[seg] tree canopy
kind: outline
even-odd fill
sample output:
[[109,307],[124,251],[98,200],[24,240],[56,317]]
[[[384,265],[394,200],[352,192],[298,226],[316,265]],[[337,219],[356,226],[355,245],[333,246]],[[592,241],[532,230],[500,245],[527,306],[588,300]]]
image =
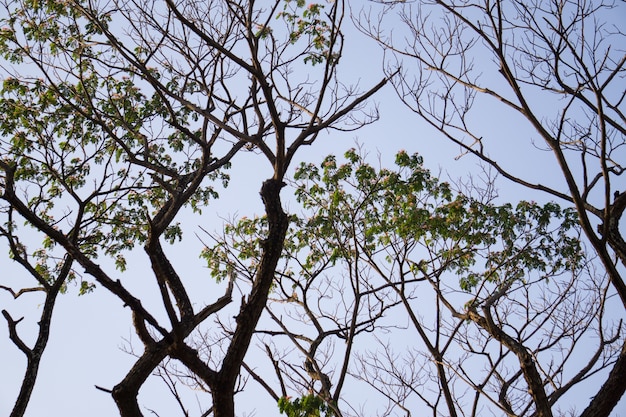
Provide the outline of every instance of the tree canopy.
[[[398,152],[395,169],[373,168],[356,149],[346,152],[344,164],[331,155],[318,164],[303,164],[295,174],[296,195],[304,211],[293,216],[283,259],[268,305],[269,324],[257,330],[266,355],[275,368],[277,385],[265,387],[274,398],[280,398],[288,415],[295,415],[310,406],[310,394],[296,395],[306,389],[319,395],[318,411],[328,408],[336,415],[350,415],[365,398],[380,396],[378,408],[365,415],[426,411],[441,415],[480,414],[486,412],[531,415],[545,401],[551,409],[573,401],[568,391],[615,360],[621,325],[606,317],[608,282],[592,270],[593,261],[583,250],[576,213],[552,203],[542,205],[521,200],[516,206],[494,204],[493,197],[473,189],[461,194],[425,170],[421,156]],[[210,265],[232,264],[239,275],[252,281],[260,260],[259,244],[267,224],[263,216],[229,225],[221,244],[204,252]],[[582,305],[600,307],[596,314],[571,315]],[[355,393],[348,388],[361,383],[371,386]],[[295,345],[290,348],[275,340],[279,336]],[[542,398],[537,399],[531,391],[541,391]]]
[[[610,416],[626,389],[626,346],[624,335],[626,246],[620,224],[626,201],[623,173],[625,72],[624,32],[611,14],[625,10],[621,3],[573,1],[389,1],[371,2],[280,0],[158,1],[1,1],[0,24],[0,234],[12,272],[0,279],[8,345],[26,358],[23,380],[17,381],[11,417],[26,416],[51,334],[59,296],[67,292],[94,298],[105,292],[115,300],[103,314],[123,308],[134,335],[129,347],[133,363],[115,385],[94,387],[110,395],[121,416],[159,415],[159,400],[141,396],[148,382],[161,379],[180,415],[235,416],[240,396],[252,392],[260,410],[270,403],[274,412],[294,416],[411,415]],[[419,119],[460,148],[463,158],[475,157],[501,176],[442,181],[424,166],[419,137],[396,153],[395,166],[376,166],[363,148],[349,150],[333,145],[326,159],[310,160],[322,138],[338,137],[382,120],[377,107],[393,109],[390,96],[380,95],[388,83],[416,118],[405,122],[409,131]],[[251,197],[244,188],[231,206],[260,197],[258,215],[223,221],[210,210],[236,178],[256,185]],[[476,118],[487,108],[485,98],[514,113],[534,133],[528,148],[519,136]],[[559,178],[537,178],[538,166],[517,172],[497,143],[507,136],[523,158],[548,150],[554,157],[549,170]],[[365,35],[383,51],[371,68],[356,68],[346,59],[354,37]],[[510,181],[525,188],[530,196],[503,202],[495,190]],[[197,269],[181,265],[174,253],[182,247],[199,249]],[[535,195],[555,202],[536,203]]]

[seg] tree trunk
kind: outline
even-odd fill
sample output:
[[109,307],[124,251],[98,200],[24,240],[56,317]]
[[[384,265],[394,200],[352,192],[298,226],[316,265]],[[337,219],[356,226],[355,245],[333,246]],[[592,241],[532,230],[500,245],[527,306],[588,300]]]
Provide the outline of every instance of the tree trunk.
[[598,392],[592,399],[588,406],[580,415],[580,417],[608,417],[617,404],[620,400],[626,390],[626,343],[625,343],[617,360],[607,379]]
[[276,266],[281,256],[289,223],[288,217],[281,207],[280,191],[284,185],[282,181],[275,179],[269,179],[263,183],[261,193],[268,221],[268,234],[262,244],[263,250],[260,265],[247,302],[243,300],[240,312],[236,319],[236,329],[222,364],[216,383],[211,388],[213,400],[213,417],[235,417],[234,404],[235,386],[246,353],[260,317],[266,305],[270,289],[275,277]]

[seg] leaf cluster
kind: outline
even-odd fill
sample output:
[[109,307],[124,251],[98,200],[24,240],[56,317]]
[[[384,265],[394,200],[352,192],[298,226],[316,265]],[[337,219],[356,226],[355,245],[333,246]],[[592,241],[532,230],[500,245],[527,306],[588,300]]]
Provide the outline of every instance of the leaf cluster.
[[[379,261],[382,256],[389,265],[400,252],[409,258],[414,276],[435,276],[447,271],[455,275],[462,290],[472,292],[489,283],[500,287],[515,282],[524,282],[532,273],[547,277],[579,269],[584,261],[576,213],[551,202],[544,205],[526,201],[500,205],[454,191],[449,184],[435,177],[424,167],[422,156],[401,151],[396,156],[396,169],[375,168],[354,148],[344,154],[346,162],[341,164],[334,155],[326,157],[321,164],[302,164],[295,173],[296,198],[304,210],[303,215],[293,215],[284,253],[285,259],[298,259],[299,273],[305,282],[339,262],[353,262],[360,257],[369,262]],[[203,252],[214,276],[225,276],[219,269],[231,255],[225,248],[234,249],[240,263],[250,263],[250,272],[256,268],[266,220],[260,217],[252,219],[247,218],[227,227],[226,234],[232,241]]]
[[292,401],[289,397],[281,397],[278,402],[279,410],[281,414],[285,414],[289,417],[320,417],[323,415],[327,417],[332,417],[334,414],[332,410],[320,396],[313,394],[309,394],[296,399]]
[[307,5],[304,0],[286,0],[284,10],[277,14],[277,19],[282,19],[290,25],[290,31],[289,36],[291,43],[295,43],[303,39],[312,47],[312,51],[304,58],[304,62],[314,65],[323,63],[328,59],[335,60],[339,57],[330,53],[333,45],[333,40],[337,35],[334,28],[327,21],[322,13],[324,5],[317,3],[311,3]]
[[[79,7],[71,2],[26,1],[12,9],[9,15],[1,20],[0,51],[12,63],[30,62],[23,73],[5,76],[0,93],[0,110],[3,114],[0,124],[0,151],[11,170],[12,184],[26,197],[28,208],[42,220],[72,235],[81,252],[91,257],[106,254],[114,259],[119,269],[125,269],[126,262],[122,253],[146,241],[151,218],[188,184],[191,174],[201,169],[208,159],[200,144],[200,132],[197,128],[198,115],[185,106],[168,102],[165,97],[147,86],[148,77],[161,78],[173,72],[165,68],[141,74],[119,62],[102,39],[101,28],[78,11]],[[214,170],[203,175],[208,185],[197,187],[184,203],[198,213],[217,195],[214,183],[219,182],[226,186],[230,177],[222,170]],[[167,86],[174,95],[194,87],[172,74]],[[173,223],[165,228],[164,237],[169,242],[180,240],[182,232],[179,224]],[[56,68],[61,58],[70,67],[63,77],[58,76]],[[97,21],[104,25],[110,18],[102,15]],[[107,63],[103,61],[103,54],[109,54]],[[41,251],[49,250],[44,243]]]
[[[400,152],[396,158],[397,170],[376,169],[365,161],[354,149],[344,154],[349,163],[339,165],[335,156],[328,156],[320,166],[302,165],[295,175],[300,184],[296,192],[299,202],[312,213],[295,233],[296,240],[305,245],[316,239],[325,241],[317,251],[312,248],[305,267],[309,268],[327,255],[329,260],[352,257],[358,250],[372,257],[384,247],[402,241],[407,248],[418,244],[437,254],[441,266],[458,274],[463,288],[469,291],[483,279],[494,282],[522,279],[529,271],[536,270],[549,275],[561,270],[576,268],[582,260],[582,253],[577,236],[577,218],[573,210],[563,209],[552,202],[544,205],[523,201],[514,206],[510,204],[498,205],[453,192],[448,184],[433,177],[424,166],[421,156]],[[472,268],[480,258],[485,266],[481,269]]]

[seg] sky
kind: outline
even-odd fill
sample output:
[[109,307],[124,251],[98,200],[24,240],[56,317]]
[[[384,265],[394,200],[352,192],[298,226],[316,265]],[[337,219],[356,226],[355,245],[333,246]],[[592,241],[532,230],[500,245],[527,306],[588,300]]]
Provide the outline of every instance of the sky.
[[[54,315],[50,340],[41,365],[39,377],[26,415],[35,417],[82,416],[103,417],[117,415],[116,407],[109,394],[95,389],[95,385],[110,388],[121,380],[133,362],[133,356],[128,353],[129,347],[140,348],[130,322],[129,311],[114,297],[101,289],[79,298],[71,288],[69,294],[59,297]],[[379,157],[383,166],[390,166],[396,151],[418,152],[424,156],[426,166],[441,178],[452,181],[469,175],[480,176],[483,171],[475,159],[468,156],[456,159],[461,151],[412,113],[400,102],[392,87],[388,85],[372,100],[379,105],[380,120],[355,132],[335,132],[325,135],[299,155],[302,161],[317,162],[328,153],[341,154],[349,148],[360,145],[374,158]],[[496,138],[492,152],[507,162],[514,171],[529,173],[532,180],[559,184],[561,177],[550,154],[528,151],[527,141],[534,134],[531,130],[519,125],[519,119],[496,103],[486,102],[483,120],[476,121],[489,136]],[[258,191],[269,170],[254,154],[249,153],[235,158],[231,186],[220,192],[221,197],[205,210],[199,226],[210,231],[220,231],[224,217],[251,216],[263,212]],[[349,30],[343,59],[347,64],[344,73],[348,83],[358,82],[363,88],[381,79],[381,52],[374,43],[353,30]],[[8,415],[15,398],[25,363],[24,357],[8,339],[7,329],[3,320],[0,326],[0,415]],[[192,276],[198,289],[215,292],[211,279],[198,256],[203,243],[189,234],[183,243],[167,249],[183,276]],[[15,301],[7,292],[0,292],[0,308],[9,308],[14,318],[25,317],[19,328],[22,333],[35,328],[39,310],[31,311],[37,294],[27,295]],[[158,404],[161,416],[174,416],[178,409],[161,383],[153,378],[142,390],[141,396],[145,404]],[[146,268],[145,259],[138,257],[129,259],[129,267],[124,276],[131,288],[135,285],[145,293],[146,289],[140,282]],[[530,193],[508,182],[498,181],[501,201],[515,201],[521,197],[540,200],[545,196]],[[278,415],[278,410],[260,410],[256,408],[255,393],[245,393],[252,398],[237,403],[238,415]],[[0,260],[3,275],[19,280],[20,271],[5,258]],[[283,192],[286,208],[295,207],[286,188]],[[626,406],[621,408],[615,415],[626,415]],[[191,226],[189,233],[202,233]],[[198,415],[197,410],[192,408],[192,415]]]

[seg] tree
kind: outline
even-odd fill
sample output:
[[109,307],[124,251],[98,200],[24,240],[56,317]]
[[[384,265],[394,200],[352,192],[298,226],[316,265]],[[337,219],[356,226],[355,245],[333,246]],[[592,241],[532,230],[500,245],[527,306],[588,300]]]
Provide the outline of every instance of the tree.
[[[274,1],[259,5],[253,1],[227,0],[202,4],[190,1],[137,2],[57,1],[4,1],[0,47],[4,60],[1,105],[1,188],[3,224],[0,234],[7,240],[11,256],[34,280],[34,284],[10,281],[1,286],[18,298],[33,289],[46,294],[37,343],[31,348],[20,338],[17,320],[3,309],[13,343],[28,357],[26,376],[11,416],[24,415],[48,335],[54,300],[72,281],[80,281],[80,294],[98,287],[116,296],[132,312],[134,330],[144,346],[126,377],[110,390],[122,417],[143,415],[137,396],[144,382],[167,360],[176,360],[211,390],[213,416],[234,416],[234,394],[246,352],[269,293],[290,220],[282,208],[280,194],[288,167],[300,149],[313,144],[320,133],[329,129],[352,130],[377,118],[364,107],[366,100],[383,86],[386,80],[360,93],[354,85],[340,82],[344,2],[307,5],[302,1]],[[260,246],[259,268],[243,292],[232,331],[221,335],[225,352],[213,364],[203,361],[197,347],[187,343],[194,330],[233,302],[235,275],[228,264],[219,265],[219,274],[229,277],[222,295],[195,303],[187,282],[168,257],[164,244],[183,240],[183,219],[191,212],[198,214],[218,195],[218,184],[227,185],[231,171],[236,172],[236,155],[252,151],[269,164],[270,173],[260,190],[268,226]],[[142,245],[152,277],[144,285],[159,288],[161,306],[151,308],[143,293],[130,291],[124,274],[129,253],[135,256]],[[113,260],[99,264],[97,258]]]
[[[163,377],[180,403],[182,415],[190,415],[172,380],[208,391],[213,399],[201,415],[234,416],[234,396],[250,378],[261,386],[288,416],[369,414],[360,398],[382,398],[379,415],[425,408],[436,414],[554,415],[584,384],[601,375],[607,376],[581,416],[608,415],[624,391],[625,352],[622,321],[626,296],[622,277],[624,246],[618,226],[626,201],[620,186],[623,138],[623,51],[616,50],[624,34],[608,24],[610,3],[560,2],[425,2],[419,8],[405,2],[386,2],[382,19],[398,8],[408,30],[409,47],[398,45],[370,13],[368,31],[411,67],[389,62],[389,75],[405,103],[464,150],[493,165],[502,176],[570,204],[575,211],[550,203],[497,204],[489,193],[461,192],[432,178],[416,155],[399,154],[398,171],[373,169],[354,151],[343,166],[330,157],[320,167],[304,165],[297,174],[297,194],[305,214],[285,214],[280,193],[297,156],[326,130],[353,130],[378,118],[364,105],[387,81],[362,91],[345,79],[342,68],[344,1],[308,4],[300,0],[265,2],[261,5],[245,0],[136,2],[5,0],[0,47],[4,60],[0,126],[1,234],[27,282],[3,276],[1,288],[18,300],[37,293],[45,295],[36,341],[30,347],[10,306],[3,309],[11,341],[28,358],[25,378],[12,415],[23,416],[46,344],[55,299],[77,281],[80,293],[107,290],[128,307],[141,348],[131,369],[110,391],[122,417],[143,415],[138,393],[152,374]],[[260,185],[264,215],[227,226],[223,236],[213,236],[202,253],[221,293],[196,293],[164,243],[189,242],[189,228],[206,219],[206,207],[241,169],[244,153],[266,163],[267,179]],[[556,157],[566,185],[539,183],[508,169],[488,152],[490,135],[475,131],[469,117],[482,109],[481,97],[494,98],[525,118]],[[552,123],[536,111],[535,91],[566,98]],[[504,83],[483,86],[470,57],[477,51],[476,59],[495,58],[495,68],[482,67],[490,82],[501,76]],[[142,247],[149,269],[134,278],[125,270]],[[265,368],[249,357],[250,347],[259,346],[268,358]],[[579,245],[581,232],[594,251],[588,256]],[[157,305],[147,296],[153,288],[161,296]],[[591,354],[580,347],[594,342]]]
[[[623,178],[624,145],[626,134],[624,109],[626,65],[624,50],[625,35],[618,16],[623,15],[625,2],[603,1],[435,1],[419,2],[382,2],[379,11],[372,9],[360,15],[360,28],[375,38],[389,51],[388,71],[402,71],[394,80],[395,89],[406,105],[419,117],[461,148],[463,155],[472,155],[492,167],[503,177],[530,190],[538,190],[575,208],[585,237],[600,261],[611,283],[611,291],[619,297],[622,305],[611,310],[620,317],[626,305],[626,286],[623,275],[626,249],[620,223],[626,203]],[[608,416],[626,391],[626,381],[621,377],[626,371],[626,345],[623,345],[619,357],[581,416]],[[523,372],[536,399],[537,415],[549,415],[550,400],[543,398],[542,388],[531,371],[522,366]],[[556,179],[537,175],[535,167],[529,168],[535,158],[544,158],[546,152],[554,156],[550,163],[563,174]],[[488,105],[500,105],[502,115],[512,115],[508,125],[478,123]],[[521,167],[501,152],[511,150],[530,155],[528,163]],[[511,124],[518,131],[528,127],[530,142],[524,142],[511,132]],[[404,25],[388,25],[387,18],[399,16]]]
[[[587,255],[579,239],[581,231],[575,211],[550,203],[495,204],[495,196],[474,184],[461,193],[431,175],[420,156],[399,152],[395,169],[372,167],[360,152],[349,150],[344,164],[331,155],[319,164],[303,164],[296,173],[294,186],[303,210],[291,223],[282,263],[267,308],[269,319],[260,323],[255,335],[276,376],[274,385],[250,364],[245,368],[279,403],[288,416],[332,414],[339,416],[394,415],[399,414],[532,416],[559,410],[563,416],[577,401],[579,387],[594,386],[591,378],[616,363],[623,340],[622,323],[611,316],[610,282],[596,270],[597,260]],[[209,264],[232,263],[240,276],[253,279],[260,260],[258,245],[268,227],[265,217],[247,218],[229,226],[217,249],[206,253]]]

